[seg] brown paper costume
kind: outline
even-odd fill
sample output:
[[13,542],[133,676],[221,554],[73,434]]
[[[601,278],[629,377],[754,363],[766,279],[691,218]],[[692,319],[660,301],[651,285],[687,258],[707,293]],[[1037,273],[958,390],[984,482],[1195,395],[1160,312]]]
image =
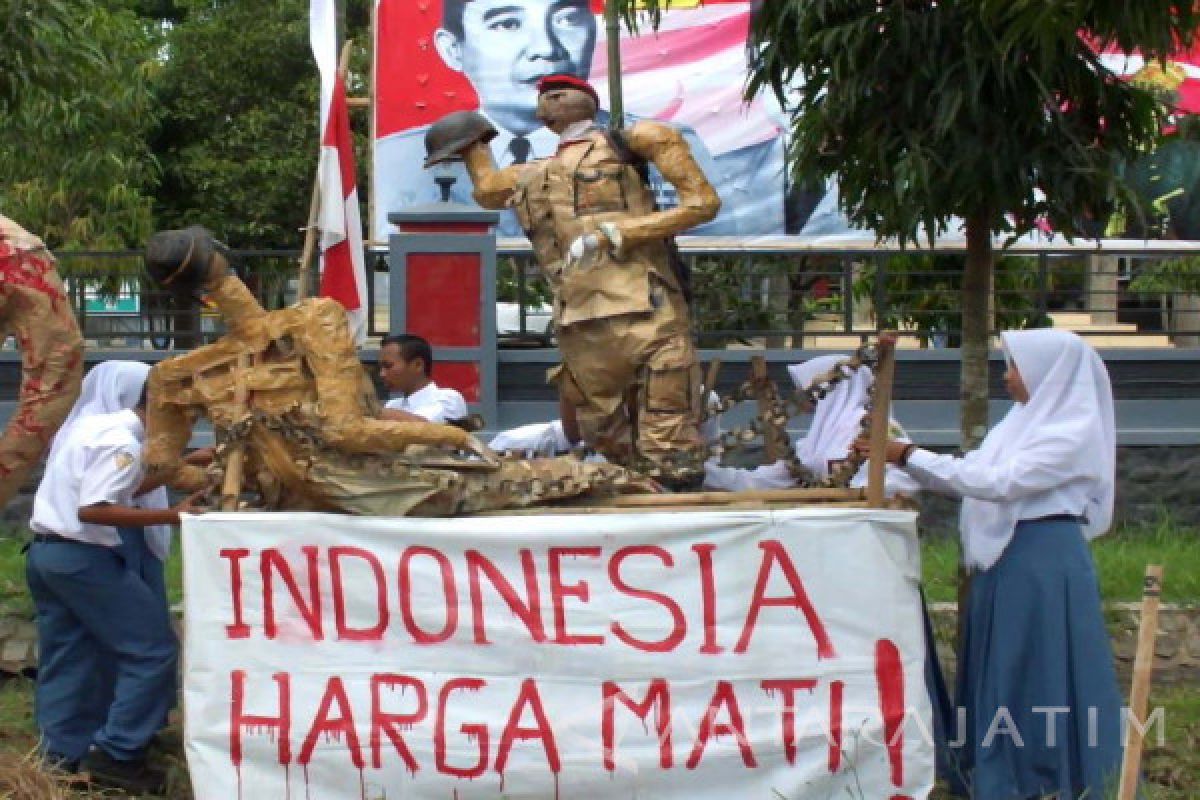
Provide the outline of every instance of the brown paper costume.
[[0,214],[0,338],[14,335],[22,355],[22,377],[18,402],[0,439],[0,508],[4,507],[21,486],[46,449],[79,395],[83,369],[83,343],[79,328],[53,259],[41,240]]
[[483,450],[474,438],[459,428],[420,421],[379,420],[379,405],[372,383],[358,360],[341,305],[327,298],[309,299],[285,309],[266,312],[240,280],[231,274],[221,248],[201,227],[155,234],[148,247],[147,268],[165,287],[184,292],[203,291],[228,325],[228,333],[216,342],[158,364],[150,374],[146,459],[149,474],[185,491],[202,487],[209,478],[202,469],[179,462],[197,416],[208,416],[217,435],[219,461],[238,448],[244,460],[244,487],[257,495],[266,509],[327,510],[361,514],[441,516],[480,510],[533,505],[594,490],[605,491],[630,482],[625,471],[610,465],[584,464],[571,458],[501,463],[473,460],[455,454],[455,450]]
[[[696,163],[683,137],[673,127],[645,120],[615,135],[595,124],[594,92],[577,80],[547,78],[540,85],[539,117],[562,137],[557,154],[547,159],[497,170],[483,135],[460,150],[474,184],[476,201],[488,208],[512,207],[532,243],[535,255],[554,291],[554,317],[563,363],[553,376],[564,399],[576,406],[584,439],[611,460],[660,473],[668,483],[688,484],[696,475],[705,454],[698,427],[702,412],[700,373],[690,331],[690,315],[679,278],[671,264],[669,245],[672,236],[713,218],[719,209],[719,197]],[[677,191],[678,207],[658,211],[642,170],[652,163]],[[470,126],[460,112],[453,122],[455,132]],[[441,159],[431,146],[431,162]]]

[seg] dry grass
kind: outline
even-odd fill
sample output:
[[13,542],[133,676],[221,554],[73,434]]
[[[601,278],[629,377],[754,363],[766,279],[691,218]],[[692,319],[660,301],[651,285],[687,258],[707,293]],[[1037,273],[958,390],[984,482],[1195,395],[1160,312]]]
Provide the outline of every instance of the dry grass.
[[35,750],[24,754],[12,753],[0,753],[0,800],[83,800],[87,798],[114,797],[90,791],[76,779],[44,769],[39,756]]

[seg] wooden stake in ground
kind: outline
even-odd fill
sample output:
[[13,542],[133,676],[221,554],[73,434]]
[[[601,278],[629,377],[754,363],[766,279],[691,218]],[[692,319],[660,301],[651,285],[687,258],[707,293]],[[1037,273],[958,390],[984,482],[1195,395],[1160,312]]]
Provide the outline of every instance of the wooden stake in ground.
[[878,508],[885,507],[886,448],[890,426],[890,409],[895,363],[895,351],[897,336],[895,332],[882,332],[879,338],[879,362],[875,375],[870,426],[867,496],[868,506]]
[[1148,565],[1145,572],[1143,596],[1137,646],[1134,664],[1129,705],[1129,714],[1119,790],[1117,800],[1135,800],[1144,742],[1144,727],[1146,723],[1150,687],[1154,663],[1163,568],[1159,565]]

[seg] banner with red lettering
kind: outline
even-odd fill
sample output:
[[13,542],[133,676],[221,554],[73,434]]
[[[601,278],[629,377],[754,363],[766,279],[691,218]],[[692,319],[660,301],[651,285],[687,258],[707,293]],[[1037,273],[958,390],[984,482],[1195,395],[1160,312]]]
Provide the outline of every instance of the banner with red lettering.
[[922,800],[932,791],[933,767],[914,513],[815,508],[781,511],[579,514],[439,519],[356,518],[313,514],[211,514],[184,518],[186,750],[196,796],[200,800],[456,798],[875,798]]

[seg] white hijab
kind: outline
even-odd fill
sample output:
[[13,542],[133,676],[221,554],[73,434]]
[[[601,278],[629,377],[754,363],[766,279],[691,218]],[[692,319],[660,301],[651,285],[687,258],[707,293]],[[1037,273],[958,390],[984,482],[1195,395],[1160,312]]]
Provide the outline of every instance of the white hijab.
[[[869,367],[862,366],[836,385],[816,405],[812,422],[806,436],[795,443],[795,450],[799,461],[821,478],[829,477],[829,461],[846,460],[851,446],[860,433],[873,376]],[[804,391],[811,387],[817,378],[833,369],[838,363],[847,360],[846,356],[831,355],[818,357],[787,368],[797,389]]]
[[[1076,334],[1054,328],[1002,333],[1006,355],[1014,362],[1030,395],[1027,403],[1015,403],[1005,417],[990,431],[978,450],[967,456],[983,466],[1000,466],[1019,453],[1031,468],[1050,476],[1047,492],[1070,483],[1081,487],[1086,497],[1084,533],[1089,540],[1107,531],[1113,516],[1116,447],[1113,397],[1108,373],[1098,354]],[[1013,503],[963,498],[960,523],[966,564],[986,568],[994,564],[1012,539],[1019,512]]]
[[[136,407],[151,367],[141,362],[112,360],[99,363],[83,379],[80,396],[52,442],[47,461],[51,459],[69,438],[80,421],[89,417],[132,409]],[[157,557],[164,560],[170,552],[171,526],[146,526],[145,533],[148,546]],[[135,504],[141,508],[162,509],[170,507],[166,487],[160,487],[135,499]]]

